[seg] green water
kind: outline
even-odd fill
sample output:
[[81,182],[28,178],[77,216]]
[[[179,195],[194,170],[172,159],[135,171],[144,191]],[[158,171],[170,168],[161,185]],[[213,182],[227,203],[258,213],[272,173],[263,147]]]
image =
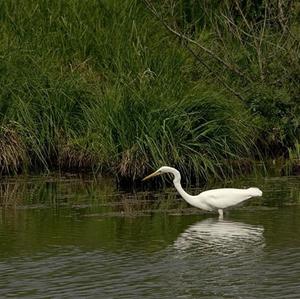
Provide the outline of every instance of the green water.
[[[148,191],[129,193],[115,189],[114,182],[108,180],[47,177],[35,178],[1,179],[0,187],[1,212],[0,217],[0,298],[26,297],[32,298],[216,298],[299,298],[300,290],[300,180],[296,177],[266,178],[241,180],[212,186],[241,187],[258,186],[264,191],[263,198],[254,199],[228,213],[222,222],[215,216],[189,207],[172,188],[162,189],[152,192]],[[188,188],[189,193],[198,193],[200,189]]]

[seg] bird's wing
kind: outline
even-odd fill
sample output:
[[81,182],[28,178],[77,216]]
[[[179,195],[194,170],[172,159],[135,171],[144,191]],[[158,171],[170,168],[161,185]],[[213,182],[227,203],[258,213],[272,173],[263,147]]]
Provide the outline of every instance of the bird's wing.
[[228,208],[228,207],[236,205],[254,196],[249,193],[248,189],[246,189],[222,188],[224,189],[217,189],[205,191],[201,193],[201,197],[203,198],[207,205],[208,205],[215,209],[221,209]]

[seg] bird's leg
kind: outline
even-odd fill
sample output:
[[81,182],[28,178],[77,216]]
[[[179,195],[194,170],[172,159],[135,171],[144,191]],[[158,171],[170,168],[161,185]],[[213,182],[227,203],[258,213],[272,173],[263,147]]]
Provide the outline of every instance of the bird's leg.
[[218,209],[219,217],[219,219],[223,219],[223,209]]

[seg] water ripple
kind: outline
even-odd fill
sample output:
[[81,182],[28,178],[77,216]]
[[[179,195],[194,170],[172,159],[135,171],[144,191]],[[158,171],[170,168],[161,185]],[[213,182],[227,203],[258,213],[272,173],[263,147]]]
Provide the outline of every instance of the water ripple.
[[[215,219],[202,220],[204,216],[187,209],[187,205],[173,191],[154,194],[117,194],[109,185],[72,182],[64,183],[47,182],[39,184],[32,182],[29,187],[22,182],[15,189],[11,183],[0,186],[0,202],[3,208],[0,214],[0,298],[131,298],[246,298],[279,298],[299,298],[300,290],[299,276],[300,270],[300,191],[299,178],[276,178],[259,181],[231,182],[235,186],[260,186],[264,191],[264,197],[245,203],[246,209],[234,209],[222,222]],[[144,212],[150,217],[136,217]],[[195,194],[200,190],[192,190]]]

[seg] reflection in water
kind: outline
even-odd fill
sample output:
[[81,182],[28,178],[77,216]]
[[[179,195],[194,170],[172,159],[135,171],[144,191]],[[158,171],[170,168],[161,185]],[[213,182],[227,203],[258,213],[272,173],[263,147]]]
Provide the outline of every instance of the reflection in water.
[[262,248],[264,245],[264,238],[263,234],[264,230],[263,226],[250,225],[245,223],[226,220],[218,220],[211,218],[196,223],[190,226],[182,233],[180,235],[174,243],[174,248],[182,252],[189,253],[199,251],[206,254],[209,253],[216,253],[220,255],[237,254],[241,252],[255,248]]
[[[0,252],[0,298],[45,298],[152,298],[274,298],[299,298],[300,290],[299,280],[300,264],[300,178],[263,179],[263,181],[243,182],[233,181],[232,186],[243,186],[260,185],[264,191],[264,198],[246,203],[254,212],[249,213],[247,209],[235,210],[231,217],[260,225],[252,225],[237,221],[209,219],[199,222],[199,210],[189,208],[173,191],[160,193],[139,192],[129,194],[115,190],[114,184],[101,180],[64,178],[47,178],[4,180],[0,182]],[[281,208],[269,210],[265,206]],[[194,195],[199,191],[193,190]]]
[[[267,238],[270,226],[250,225],[245,223],[226,220],[222,221],[208,219],[196,223],[188,227],[169,248],[168,257],[172,255],[172,261],[169,262],[169,268],[173,267],[166,280],[171,282],[171,288],[176,289],[178,297],[189,298],[278,298],[299,298],[300,287],[299,282],[300,256],[299,247],[294,248],[290,247],[270,250]],[[285,232],[291,239],[290,230]],[[271,216],[266,212],[265,219]]]

